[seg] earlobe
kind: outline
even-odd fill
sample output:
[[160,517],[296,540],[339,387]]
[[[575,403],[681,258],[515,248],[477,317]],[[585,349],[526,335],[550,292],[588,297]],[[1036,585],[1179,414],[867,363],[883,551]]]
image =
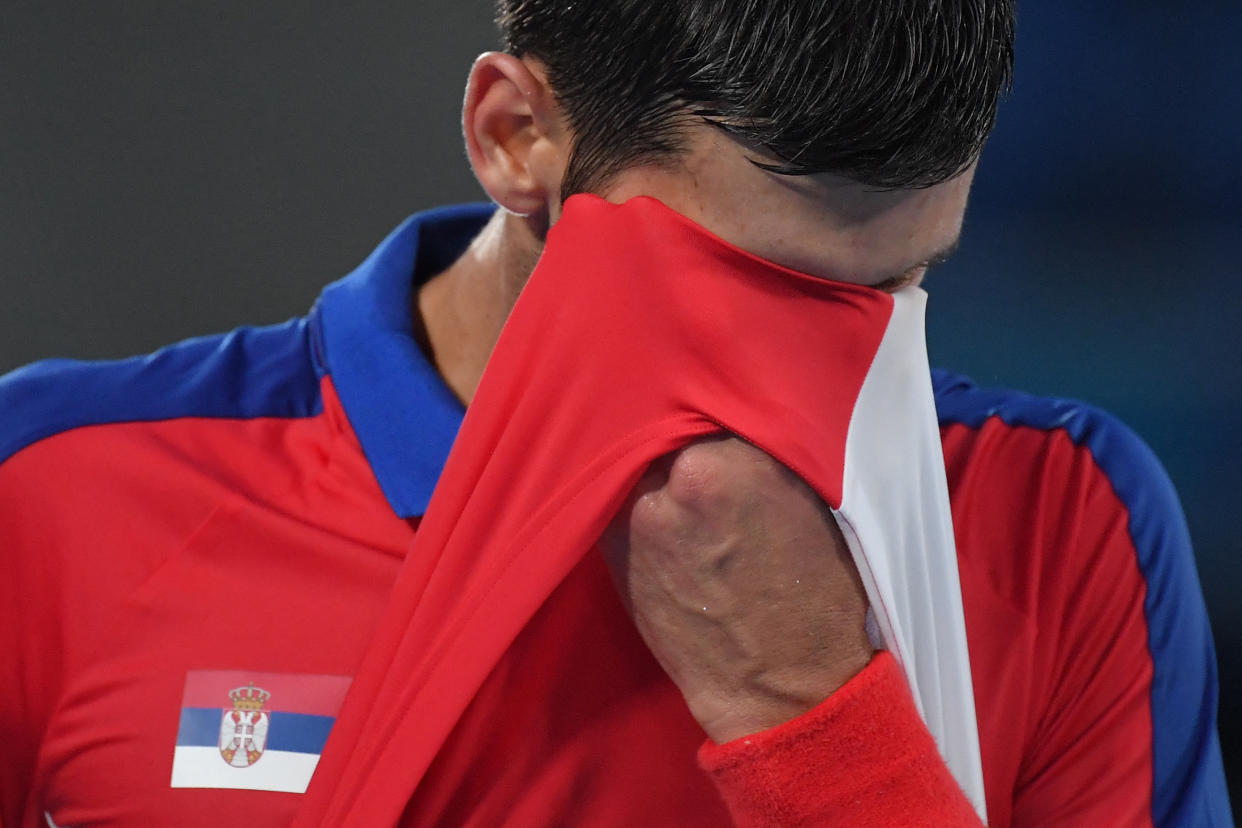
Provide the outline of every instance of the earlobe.
[[556,159],[560,157],[562,140],[552,95],[542,75],[536,75],[524,61],[507,54],[491,52],[480,55],[472,68],[463,107],[463,130],[470,162],[480,183],[495,202],[513,213],[530,214],[548,210],[551,202],[559,192],[559,175]]

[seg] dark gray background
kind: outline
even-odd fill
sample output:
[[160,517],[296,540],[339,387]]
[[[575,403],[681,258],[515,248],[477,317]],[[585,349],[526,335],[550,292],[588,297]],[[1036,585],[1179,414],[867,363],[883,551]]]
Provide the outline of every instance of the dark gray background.
[[[187,336],[304,313],[323,284],[350,270],[406,213],[441,203],[482,197],[466,165],[456,120],[470,60],[495,42],[486,0],[372,4],[125,0],[9,2],[0,23],[0,371],[46,356],[110,357],[142,352]],[[1242,164],[1242,3],[1195,0],[1178,4],[1121,0],[1028,0],[1020,10],[1018,82],[982,164],[961,254],[929,279],[932,359],[989,383],[1087,399],[1117,412],[1154,446],[1179,488],[1192,527],[1222,667],[1222,733],[1231,773],[1242,766],[1239,521],[1242,516]]]

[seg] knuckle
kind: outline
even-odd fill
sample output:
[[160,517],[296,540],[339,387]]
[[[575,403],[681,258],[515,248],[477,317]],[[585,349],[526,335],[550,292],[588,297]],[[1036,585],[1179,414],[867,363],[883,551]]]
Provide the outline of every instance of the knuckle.
[[670,498],[687,507],[709,508],[730,502],[743,492],[758,490],[770,491],[781,486],[793,473],[760,449],[735,436],[700,441],[689,445],[674,455],[668,468],[667,488]]
[[674,544],[684,531],[684,516],[681,508],[668,497],[664,491],[643,495],[633,502],[628,517],[628,540],[632,547],[651,550],[668,548]]
[[667,522],[666,508],[661,498],[654,493],[647,493],[635,500],[631,509],[629,521],[631,532],[642,535],[649,535],[660,531]]
[[729,482],[728,464],[719,440],[692,444],[676,454],[670,466],[667,487],[669,497],[683,506],[708,506],[719,501],[725,493]]

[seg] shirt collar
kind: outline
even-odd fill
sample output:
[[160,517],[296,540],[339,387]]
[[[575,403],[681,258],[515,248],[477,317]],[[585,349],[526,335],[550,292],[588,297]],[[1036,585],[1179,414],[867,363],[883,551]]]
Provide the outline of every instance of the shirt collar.
[[478,204],[444,208],[414,215],[401,224],[354,272],[325,288],[311,315],[320,371],[329,374],[350,423],[391,507],[403,518],[423,515],[464,416],[464,409],[424,355],[414,338],[412,313],[415,287],[449,266],[463,252],[494,212],[494,205]]

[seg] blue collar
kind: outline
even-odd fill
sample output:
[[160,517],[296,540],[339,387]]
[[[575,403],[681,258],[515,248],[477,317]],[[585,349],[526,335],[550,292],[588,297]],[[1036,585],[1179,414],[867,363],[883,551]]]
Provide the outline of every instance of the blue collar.
[[312,313],[311,320],[320,372],[329,374],[350,423],[391,507],[403,518],[423,515],[464,416],[464,409],[415,342],[413,328],[414,288],[456,261],[494,212],[493,204],[449,207],[418,214],[406,220],[351,274],[325,288]]

